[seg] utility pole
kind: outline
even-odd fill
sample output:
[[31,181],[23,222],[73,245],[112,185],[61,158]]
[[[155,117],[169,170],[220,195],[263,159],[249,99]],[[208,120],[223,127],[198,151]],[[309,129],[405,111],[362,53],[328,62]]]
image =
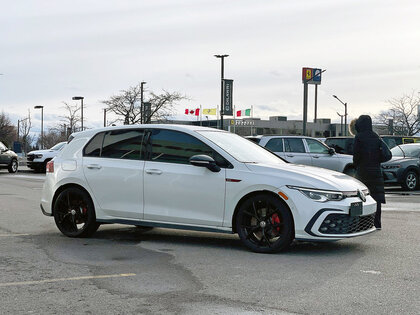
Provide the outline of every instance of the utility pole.
[[146,85],[146,82],[142,81],[140,84],[141,92],[141,96],[140,94],[141,100],[141,105],[140,103],[141,108],[140,109],[141,113],[141,117],[140,122],[142,124],[146,122],[144,115],[145,113],[143,98],[144,89],[143,87],[145,83]]
[[344,113],[345,121],[345,127],[344,125],[345,129],[344,132],[345,134],[343,135],[347,136],[347,128],[348,130],[347,125],[347,103],[345,103],[339,99],[336,95],[334,95],[332,96],[338,100],[338,101],[344,105],[345,109],[345,115]]
[[220,112],[221,118],[221,128],[223,131],[223,113],[224,109],[223,94],[223,89],[224,71],[224,58],[228,57],[230,55],[226,55],[213,55],[217,58],[220,58],[221,60],[221,104],[221,108]]

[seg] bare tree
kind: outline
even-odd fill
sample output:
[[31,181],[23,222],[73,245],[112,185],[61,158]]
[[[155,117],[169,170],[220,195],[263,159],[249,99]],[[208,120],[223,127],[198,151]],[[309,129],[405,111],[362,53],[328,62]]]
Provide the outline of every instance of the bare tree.
[[391,106],[390,109],[381,112],[375,119],[377,123],[389,126],[389,120],[392,119],[393,121],[393,131],[395,134],[411,136],[417,134],[420,130],[420,119],[419,115],[420,97],[414,91],[410,94],[406,94],[398,98],[394,98],[387,101],[387,103]]
[[24,152],[28,152],[29,148],[35,138],[31,135],[30,136],[30,131],[32,127],[31,120],[31,114],[29,108],[28,111],[28,116],[23,119],[20,121],[19,132],[20,138],[22,139],[23,147]]
[[16,137],[16,130],[15,126],[13,126],[8,115],[3,112],[1,113],[0,114],[0,141],[2,141],[5,145],[10,147],[13,141]]
[[150,91],[150,98],[148,101],[151,105],[150,114],[147,118],[141,107],[141,86],[139,83],[138,85],[129,87],[128,89],[120,91],[120,93],[110,97],[110,98],[101,102],[107,106],[107,110],[111,111],[117,116],[119,121],[121,121],[125,124],[137,124],[143,121],[147,123],[151,122],[152,120],[159,121],[166,119],[173,113],[174,104],[178,101],[187,98],[179,93],[165,91],[161,94],[156,94]]
[[[54,146],[56,144],[60,142],[65,141],[67,140],[66,133],[65,131],[56,129],[57,128],[51,128],[46,132],[44,133],[43,138],[43,144],[45,148],[50,148]],[[38,139],[37,143],[38,147],[41,143],[40,139]]]
[[76,104],[72,105],[65,102],[63,102],[64,106],[62,107],[65,109],[66,113],[65,115],[61,116],[61,123],[57,126],[56,130],[65,130],[68,134],[68,135],[76,131],[77,131],[77,129],[76,125],[80,122],[81,122],[81,118],[80,114],[81,106]]

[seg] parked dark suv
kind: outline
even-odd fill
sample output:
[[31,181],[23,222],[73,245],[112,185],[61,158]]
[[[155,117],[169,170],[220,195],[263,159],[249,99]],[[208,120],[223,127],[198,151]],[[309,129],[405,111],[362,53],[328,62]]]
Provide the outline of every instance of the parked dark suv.
[[10,150],[1,142],[0,143],[0,169],[7,168],[10,174],[11,173],[16,173],[18,168],[18,157],[16,153]]

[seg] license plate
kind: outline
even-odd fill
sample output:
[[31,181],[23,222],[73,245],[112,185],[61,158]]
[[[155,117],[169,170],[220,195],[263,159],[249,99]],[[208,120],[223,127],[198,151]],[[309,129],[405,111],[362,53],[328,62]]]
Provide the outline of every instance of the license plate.
[[349,214],[351,215],[349,216],[359,216],[363,214],[362,208],[363,210],[362,202],[353,202],[355,203],[351,203],[350,210]]

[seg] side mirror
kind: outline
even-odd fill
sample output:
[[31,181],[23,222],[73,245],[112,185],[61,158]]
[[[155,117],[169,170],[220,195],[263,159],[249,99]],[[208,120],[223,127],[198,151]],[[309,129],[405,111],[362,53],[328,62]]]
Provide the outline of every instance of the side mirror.
[[219,172],[221,169],[216,163],[214,159],[211,157],[207,155],[195,155],[189,158],[189,160],[190,164],[200,167],[205,167],[209,169],[210,171],[215,172]]
[[328,152],[330,155],[334,155],[336,153],[334,148],[330,148],[329,147]]

